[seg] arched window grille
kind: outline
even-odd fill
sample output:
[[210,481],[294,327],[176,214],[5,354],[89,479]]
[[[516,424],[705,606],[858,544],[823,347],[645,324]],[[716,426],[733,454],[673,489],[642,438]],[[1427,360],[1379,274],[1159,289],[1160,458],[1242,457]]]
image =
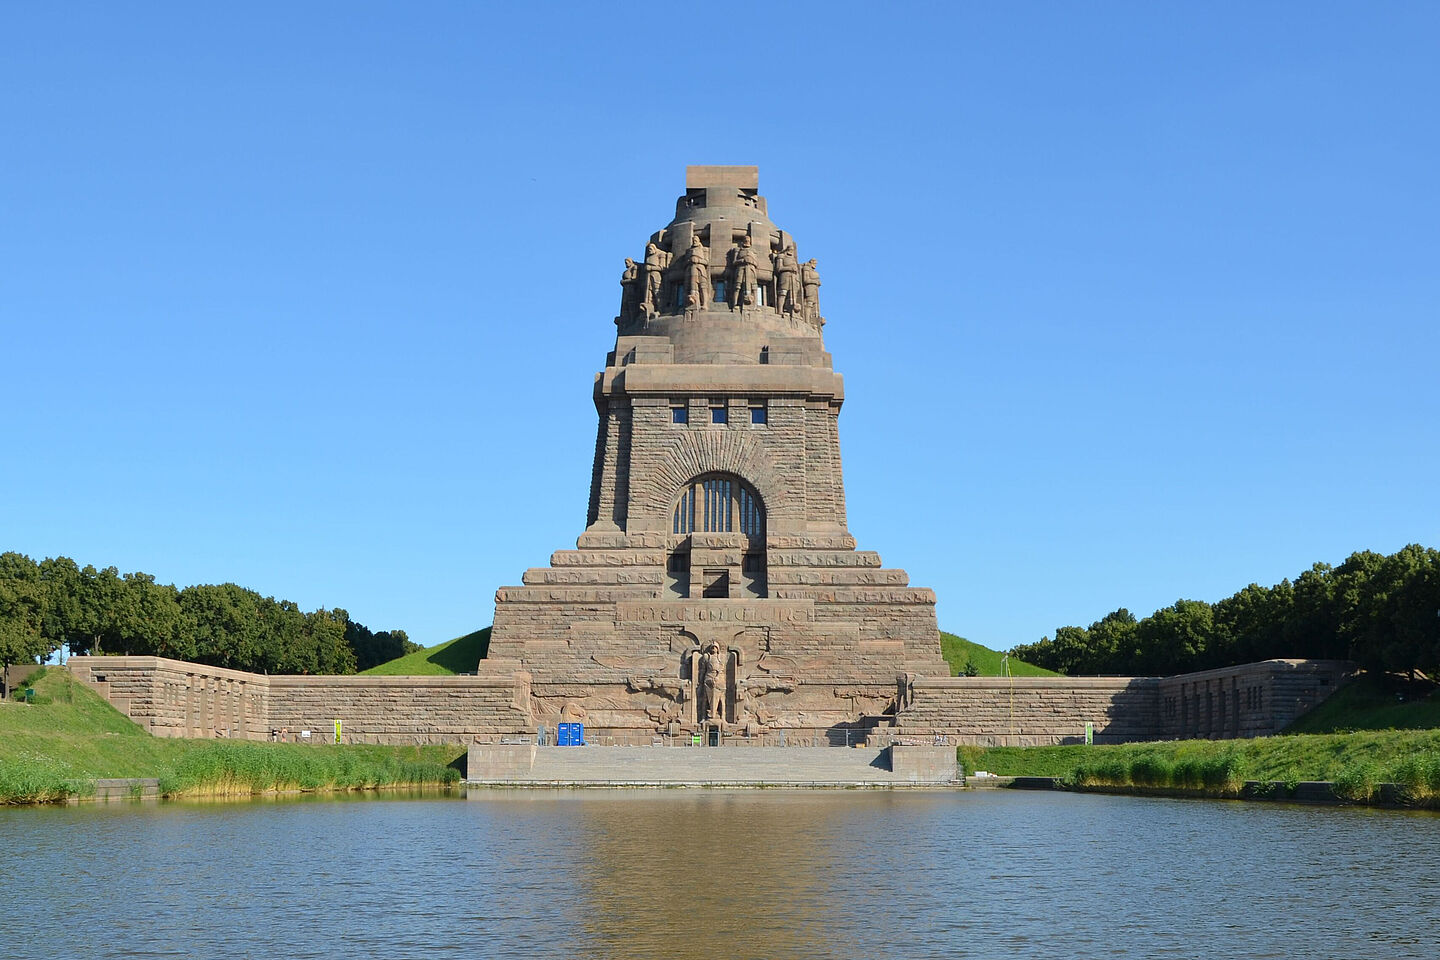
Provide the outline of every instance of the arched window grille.
[[672,534],[688,534],[696,532],[741,532],[751,536],[761,536],[764,532],[765,517],[763,504],[757,494],[739,478],[729,475],[717,474],[697,478],[682,488],[672,514]]

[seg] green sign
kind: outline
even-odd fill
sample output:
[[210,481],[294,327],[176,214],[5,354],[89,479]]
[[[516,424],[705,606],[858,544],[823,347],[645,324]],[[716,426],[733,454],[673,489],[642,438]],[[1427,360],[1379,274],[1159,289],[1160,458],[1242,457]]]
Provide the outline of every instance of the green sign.
[[334,722],[334,741],[337,745],[341,742],[342,732],[342,721],[337,718]]
[[1093,745],[1094,739],[1094,724],[1090,721],[1085,722],[1085,743],[1088,745]]

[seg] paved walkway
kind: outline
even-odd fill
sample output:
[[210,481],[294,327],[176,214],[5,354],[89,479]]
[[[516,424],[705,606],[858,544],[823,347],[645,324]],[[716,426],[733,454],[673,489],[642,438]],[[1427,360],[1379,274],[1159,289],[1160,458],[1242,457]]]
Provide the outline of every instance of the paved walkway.
[[804,747],[588,747],[537,747],[533,764],[502,779],[474,779],[470,783],[497,786],[711,786],[872,787],[931,786],[891,772],[884,752],[878,748]]

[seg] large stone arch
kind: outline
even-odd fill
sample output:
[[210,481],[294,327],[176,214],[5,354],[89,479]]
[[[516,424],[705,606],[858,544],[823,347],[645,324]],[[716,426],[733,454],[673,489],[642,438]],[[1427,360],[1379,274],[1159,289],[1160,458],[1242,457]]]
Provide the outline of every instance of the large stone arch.
[[674,441],[665,455],[657,460],[642,482],[636,484],[631,501],[631,516],[668,519],[673,499],[680,488],[697,477],[709,473],[731,473],[748,482],[760,496],[768,518],[801,518],[800,502],[785,489],[765,447],[746,433],[729,430],[719,431],[697,430],[688,432]]

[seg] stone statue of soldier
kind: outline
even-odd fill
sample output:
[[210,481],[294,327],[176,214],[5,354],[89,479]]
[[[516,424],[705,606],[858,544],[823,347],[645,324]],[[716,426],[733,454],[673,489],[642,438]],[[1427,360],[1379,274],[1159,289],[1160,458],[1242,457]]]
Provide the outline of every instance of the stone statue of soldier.
[[818,287],[822,284],[819,278],[817,260],[813,258],[801,266],[800,277],[803,290],[805,316],[819,325],[820,317],[820,310],[818,302]]
[[689,257],[687,280],[687,305],[702,308],[708,305],[711,299],[711,282],[708,252],[699,236],[692,236]]
[[643,304],[647,317],[653,317],[659,312],[663,283],[663,271],[670,265],[671,255],[652,241],[647,245],[645,259],[645,288]]
[[800,292],[798,278],[799,267],[794,244],[787,244],[785,248],[774,255],[773,260],[776,283],[776,305],[778,312],[795,314],[799,308]]
[[718,644],[711,643],[706,649],[701,659],[702,674],[701,681],[701,695],[705,713],[704,720],[724,721],[725,675],[725,663],[719,651]]
[[625,268],[621,278],[622,294],[619,321],[624,322],[632,320],[637,316],[639,309],[639,267],[632,258],[626,257],[625,262]]
[[753,304],[756,299],[755,292],[758,275],[759,262],[750,237],[744,235],[739,246],[731,252],[731,267],[732,289],[730,300],[732,309],[737,306],[742,307]]

